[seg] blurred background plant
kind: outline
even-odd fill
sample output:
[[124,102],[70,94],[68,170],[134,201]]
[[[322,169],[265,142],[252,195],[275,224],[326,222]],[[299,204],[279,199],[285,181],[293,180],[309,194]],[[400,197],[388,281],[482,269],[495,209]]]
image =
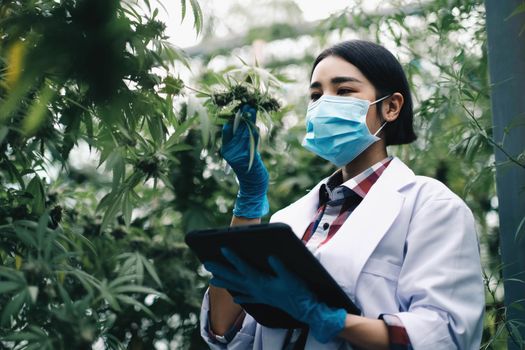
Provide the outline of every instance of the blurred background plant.
[[[466,200],[477,219],[487,290],[487,304],[482,348],[503,350],[507,340],[523,343],[513,324],[506,321],[499,259],[498,205],[494,182],[494,170],[523,160],[509,158],[508,164],[495,164],[492,143],[484,8],[482,0],[393,1],[388,3],[353,1],[323,20],[306,20],[297,1],[222,2],[183,0],[170,4],[140,0],[1,1],[0,10],[0,349],[37,349],[198,349],[205,348],[198,334],[198,312],[208,276],[183,242],[184,233],[192,229],[228,225],[237,188],[233,174],[226,174],[218,153],[221,125],[235,114],[242,99],[231,97],[241,85],[260,109],[260,152],[268,168],[271,181],[269,197],[272,213],[298,198],[335,168],[301,148],[309,75],[313,59],[322,48],[344,39],[363,38],[383,44],[399,58],[409,77],[415,99],[418,140],[414,144],[390,149],[418,173],[438,178]],[[166,15],[174,11],[192,24],[201,41],[183,51],[169,42]],[[274,99],[282,108],[264,105]]]
[[[54,349],[90,349],[97,343],[109,348],[153,349],[156,339],[189,339],[193,333],[203,280],[197,273],[199,266],[182,244],[184,227],[163,222],[164,217],[180,217],[180,210],[170,189],[179,176],[170,171],[181,167],[184,156],[196,159],[188,130],[196,115],[175,112],[174,103],[185,84],[170,71],[176,60],[189,65],[183,53],[166,40],[164,23],[157,18],[159,10],[146,1],[42,1],[3,1],[0,6],[1,39],[0,46],[0,159],[1,165],[0,182],[0,330],[1,348]],[[97,165],[86,168],[71,167],[71,160],[92,153],[98,154]],[[196,30],[201,30],[202,16],[199,4],[192,0],[186,6],[193,11]],[[86,150],[72,155],[72,150],[80,143]],[[132,214],[142,206],[141,216]]]

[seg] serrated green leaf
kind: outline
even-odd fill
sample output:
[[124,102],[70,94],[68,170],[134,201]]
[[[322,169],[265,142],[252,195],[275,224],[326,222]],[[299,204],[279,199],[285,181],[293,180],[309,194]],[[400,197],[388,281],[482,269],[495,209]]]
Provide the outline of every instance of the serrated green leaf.
[[156,115],[147,118],[148,128],[150,132],[153,141],[157,146],[157,144],[161,144],[164,142],[165,138],[165,132],[164,134],[165,127],[162,122],[162,118]]
[[154,266],[146,257],[141,255],[141,259],[143,264],[147,271],[150,276],[156,282],[159,287],[162,287],[162,284],[160,279],[156,271]]
[[183,21],[186,15],[186,0],[181,0],[181,22]]
[[461,91],[464,95],[468,97],[467,101],[471,101],[471,102],[476,100],[474,96],[470,90],[471,89],[462,89]]
[[107,283],[104,279],[100,284],[98,290],[99,288],[100,294],[99,299],[103,299],[104,300],[108,303],[111,308],[117,311],[121,311],[121,308],[119,303],[116,297],[117,296],[112,293],[114,291],[110,289],[109,288]]
[[152,288],[139,285],[127,285],[123,286],[119,286],[114,288],[113,291],[120,294],[127,293],[135,293],[152,294],[158,296],[162,299],[166,299],[169,300],[169,298],[165,295],[164,294],[159,292]]
[[131,223],[132,213],[133,207],[129,193],[130,192],[126,192],[123,197],[122,204],[123,202],[122,210],[125,223],[128,228],[130,227]]
[[16,225],[18,223],[15,223],[15,229],[14,227],[15,232],[16,236],[19,239],[29,247],[32,247],[37,248],[38,246],[37,242],[34,236],[34,232],[29,230],[29,229],[21,225]]
[[182,135],[184,133],[195,123],[195,119],[196,118],[190,117],[178,126],[175,126],[175,131],[169,138],[166,142],[165,145],[166,148],[172,147],[172,146],[177,144],[181,141],[179,139]]
[[25,285],[25,279],[23,273],[6,267],[0,266],[0,276],[4,276],[7,279],[13,281],[17,281],[20,285]]
[[126,259],[123,263],[119,270],[119,274],[122,275],[129,275],[129,274],[134,272],[132,268],[135,266],[135,258],[136,260],[135,254],[129,253]]
[[107,166],[111,166],[112,170],[112,191],[116,191],[119,187],[125,177],[125,165],[124,160],[120,154],[119,152],[115,152],[115,156],[110,163],[108,159]]
[[21,289],[25,286],[17,282],[7,281],[3,281],[1,282],[0,283],[0,294],[11,292],[18,289]]
[[508,324],[512,334],[510,335],[516,340],[518,344],[522,344],[523,346],[523,339],[522,339],[520,330],[516,324],[516,323],[511,320],[512,321],[508,321]]
[[169,43],[170,42],[163,41],[162,44],[162,56],[167,58],[168,62],[180,61],[186,68],[191,71],[191,68],[189,56],[181,49]]
[[255,156],[255,142],[254,131],[252,127],[251,128],[250,123],[247,122],[248,129],[249,133],[249,161],[247,173],[251,170]]
[[238,110],[234,118],[232,131],[234,135],[235,134],[237,130],[241,120],[242,120],[242,114],[240,110]]
[[55,285],[58,289],[60,295],[64,303],[64,304],[68,310],[71,310],[72,305],[72,301],[70,296],[66,289],[63,287],[61,283],[56,283]]
[[5,158],[4,158],[2,162],[2,166],[4,166],[11,177],[17,181],[20,186],[21,190],[26,188],[26,186],[21,174],[13,163],[9,160]]
[[91,152],[92,143],[94,140],[94,136],[93,119],[92,115],[88,113],[85,113],[83,118],[84,123],[88,140],[89,149]]
[[125,253],[123,253],[116,256],[116,259],[119,260],[123,259],[127,259],[135,254],[128,252]]
[[30,193],[33,197],[31,204],[33,212],[37,215],[42,215],[45,209],[45,192],[43,184],[38,175],[35,175],[29,183],[26,189],[26,192]]
[[165,186],[172,190],[173,190],[173,186],[170,179],[164,174],[160,173],[162,174],[159,174],[159,178],[161,179]]
[[98,204],[95,210],[97,212],[98,212],[107,207],[108,207],[111,203],[115,194],[114,192],[110,192],[103,196],[103,197]]
[[130,275],[126,275],[120,276],[112,280],[108,285],[109,288],[112,289],[118,287],[118,286],[126,283],[131,282],[137,279],[138,279],[139,276],[136,274],[128,274]]
[[[119,339],[112,335],[107,333],[103,335],[106,344],[109,349],[120,350],[126,350],[126,347],[121,343]],[[107,329],[111,328],[112,324],[111,326],[106,326],[106,330]]]
[[3,309],[2,314],[0,319],[0,323],[4,326],[8,325],[11,319],[11,317],[19,313],[20,310],[23,306],[28,297],[27,289],[24,290],[12,297],[11,299]]
[[186,144],[177,144],[172,146],[167,149],[170,153],[174,153],[179,152],[193,150],[194,148],[193,146]]
[[514,16],[518,15],[522,13],[525,13],[525,2],[523,2],[515,8],[511,14],[507,19]]
[[193,12],[194,20],[194,27],[198,35],[202,30],[203,22],[203,17],[201,8],[197,0],[190,0],[191,7]]
[[30,136],[36,133],[45,120],[46,114],[48,110],[48,105],[55,95],[56,91],[52,89],[46,84],[39,93],[38,99],[35,99],[29,110],[22,123],[22,129],[25,135]]
[[2,144],[9,131],[9,128],[4,126],[0,128],[0,144]]
[[93,243],[86,237],[82,234],[81,233],[77,233],[73,230],[72,230],[75,235],[75,237],[79,239],[91,252],[96,258],[98,255],[98,254]]
[[94,293],[93,292],[93,288],[99,289],[101,288],[101,284],[99,280],[95,277],[83,271],[78,269],[68,271],[64,271],[65,273],[70,274],[77,278],[79,281],[84,287],[88,292],[90,294]]
[[102,221],[100,229],[100,232],[104,232],[107,227],[114,221],[122,205],[122,192],[119,192],[114,196],[113,201],[109,203],[108,208],[105,212]]
[[16,112],[19,107],[30,89],[33,88],[32,83],[30,79],[22,79],[13,87],[7,96],[2,100],[2,104],[0,110],[0,122],[3,123],[12,115],[12,113]]
[[151,310],[141,303],[131,297],[127,295],[122,294],[118,294],[116,298],[125,304],[128,304],[134,306],[138,308],[144,312],[150,317],[155,320],[159,320],[157,316],[151,312]]
[[36,229],[37,238],[39,243],[40,248],[43,248],[43,244],[46,244],[49,236],[47,234],[46,236],[46,231],[52,232],[50,229],[49,231],[47,226],[49,221],[49,217],[48,213],[47,213],[40,215]]
[[465,151],[465,156],[469,159],[473,159],[473,158],[476,154],[482,141],[482,139],[480,135],[476,134],[471,137],[467,145],[467,147]]
[[144,267],[140,258],[140,254],[139,253],[135,253],[135,272],[137,275],[138,282],[139,284],[143,284],[144,276]]
[[[4,341],[27,341],[32,342],[37,341],[41,339],[41,335],[30,331],[21,331],[16,333],[5,336],[1,338]],[[28,347],[24,347],[25,350]]]

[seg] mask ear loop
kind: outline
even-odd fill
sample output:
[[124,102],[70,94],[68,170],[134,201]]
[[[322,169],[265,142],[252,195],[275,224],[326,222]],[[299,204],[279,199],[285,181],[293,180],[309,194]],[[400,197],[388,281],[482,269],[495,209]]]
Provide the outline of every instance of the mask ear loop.
[[[377,100],[371,103],[370,105],[372,105],[384,100],[389,97],[393,95],[392,94],[388,94]],[[386,126],[387,122],[386,120],[381,126],[373,135],[373,136],[377,136],[382,129]]]
[[391,94],[389,94],[382,97],[383,98],[377,99],[377,100],[370,103],[370,106],[375,104],[379,102],[384,100],[389,97],[393,95]]
[[380,131],[386,126],[387,122],[386,120],[381,126],[373,135],[373,136],[377,136],[377,133],[378,135]]

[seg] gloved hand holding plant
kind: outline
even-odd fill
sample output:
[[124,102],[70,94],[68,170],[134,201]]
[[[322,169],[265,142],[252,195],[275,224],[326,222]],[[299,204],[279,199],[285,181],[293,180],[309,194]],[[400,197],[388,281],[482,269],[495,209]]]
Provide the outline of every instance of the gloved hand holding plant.
[[280,106],[276,99],[247,86],[239,84],[230,87],[229,91],[212,94],[211,100],[220,109],[219,115],[227,120],[222,129],[222,144],[220,153],[235,173],[239,184],[239,188],[233,212],[236,217],[259,218],[268,213],[269,209],[267,194],[269,176],[258,151],[259,134],[256,124],[257,110],[261,109],[268,113],[278,110]]
[[260,218],[269,212],[269,206],[267,196],[268,182],[269,176],[263,162],[257,149],[259,135],[255,125],[256,115],[256,110],[248,105],[244,105],[238,112],[234,121],[230,121],[223,126],[222,135],[222,146],[220,152],[223,157],[236,174],[239,184],[239,189],[233,212],[235,216],[250,218]]

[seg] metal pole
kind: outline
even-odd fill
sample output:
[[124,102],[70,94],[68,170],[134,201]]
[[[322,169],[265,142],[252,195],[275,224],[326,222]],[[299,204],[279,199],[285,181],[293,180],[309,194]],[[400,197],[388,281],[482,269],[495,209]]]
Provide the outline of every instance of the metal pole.
[[[515,161],[524,163],[525,139],[525,29],[525,12],[510,16],[514,11],[524,4],[523,0],[485,0],[488,40],[488,53],[491,88],[491,97],[493,121],[493,137]],[[496,181],[499,203],[500,233],[500,247],[502,260],[505,295],[505,305],[507,309],[507,320],[516,326],[519,334],[509,338],[507,342],[509,349],[522,349],[525,345],[516,344],[517,339],[525,339],[525,326],[520,324],[525,322],[525,283],[516,280],[525,281],[525,232],[521,232],[521,239],[516,239],[517,231],[525,215],[525,168],[515,163],[509,161],[509,157],[496,146],[495,156],[498,166],[496,170]],[[525,230],[523,225],[521,231]]]

